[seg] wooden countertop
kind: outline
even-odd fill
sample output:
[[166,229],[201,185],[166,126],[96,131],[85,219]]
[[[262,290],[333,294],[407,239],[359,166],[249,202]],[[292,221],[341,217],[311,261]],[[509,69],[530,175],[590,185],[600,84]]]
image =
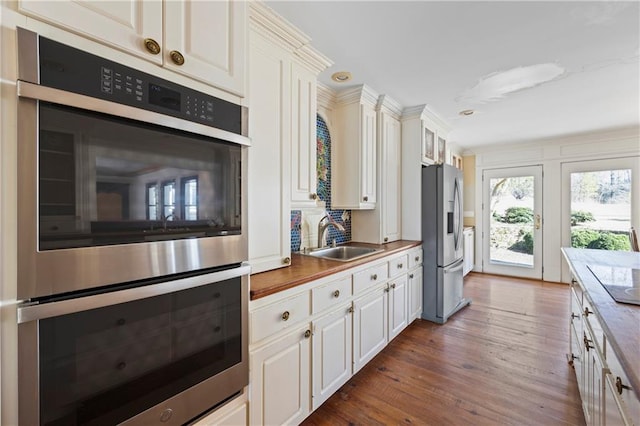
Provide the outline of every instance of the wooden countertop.
[[636,395],[640,400],[640,305],[636,305],[616,302],[587,267],[587,265],[600,265],[627,268],[640,269],[640,253],[636,252],[613,251],[585,249],[562,248],[574,275],[579,279],[586,291],[585,293],[602,323],[603,330],[622,366]]
[[292,253],[290,266],[251,275],[250,282],[250,299],[254,300],[330,275],[404,250],[421,245],[420,241],[402,240],[381,245],[361,243],[353,243],[357,245],[384,249],[383,251],[363,258],[348,262],[322,259],[309,256]]

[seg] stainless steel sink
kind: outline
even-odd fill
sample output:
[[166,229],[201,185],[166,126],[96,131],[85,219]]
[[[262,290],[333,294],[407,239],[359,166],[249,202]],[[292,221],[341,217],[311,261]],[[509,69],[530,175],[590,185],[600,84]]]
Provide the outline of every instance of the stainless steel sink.
[[315,257],[346,262],[369,256],[384,250],[381,249],[358,246],[339,246],[337,247],[330,247],[318,249],[313,249],[309,252],[303,252],[303,254]]

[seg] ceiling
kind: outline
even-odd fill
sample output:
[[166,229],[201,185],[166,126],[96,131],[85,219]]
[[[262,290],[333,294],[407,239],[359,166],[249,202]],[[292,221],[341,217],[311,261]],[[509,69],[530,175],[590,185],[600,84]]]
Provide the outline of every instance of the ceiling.
[[[405,107],[427,104],[454,127],[448,140],[469,151],[486,145],[543,139],[579,133],[640,125],[640,2],[596,1],[543,2],[531,1],[290,1],[266,1],[267,5],[312,38],[312,46],[334,61],[334,65],[319,76],[321,82],[337,90],[364,83],[379,93],[388,95]],[[335,83],[329,78],[335,71],[350,71],[354,78],[346,83]],[[473,109],[474,115],[460,116],[459,111]]]

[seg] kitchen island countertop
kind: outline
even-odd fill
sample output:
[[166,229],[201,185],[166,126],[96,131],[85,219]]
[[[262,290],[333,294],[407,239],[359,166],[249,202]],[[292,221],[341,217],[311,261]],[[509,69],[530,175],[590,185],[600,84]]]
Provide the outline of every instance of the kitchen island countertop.
[[250,282],[250,299],[254,300],[339,272],[365,263],[374,261],[383,257],[421,245],[420,241],[402,240],[381,245],[362,243],[351,243],[356,245],[382,249],[382,251],[366,257],[347,262],[332,260],[322,259],[296,253],[292,253],[290,266],[251,275]]
[[574,276],[580,281],[586,291],[584,293],[601,321],[603,330],[622,366],[636,395],[640,400],[640,305],[621,303],[616,302],[609,294],[590,270],[588,265],[599,265],[624,268],[640,269],[640,252],[611,251],[586,249],[562,248]]

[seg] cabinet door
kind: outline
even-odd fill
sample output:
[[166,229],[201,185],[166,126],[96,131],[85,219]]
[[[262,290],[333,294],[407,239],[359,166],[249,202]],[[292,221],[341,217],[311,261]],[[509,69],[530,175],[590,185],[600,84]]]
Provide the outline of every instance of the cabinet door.
[[389,284],[389,341],[399,334],[408,324],[408,320],[407,309],[408,305],[407,300],[407,276],[406,274],[392,280]]
[[609,373],[605,375],[604,398],[603,396],[604,404],[604,411],[603,416],[605,425],[623,425],[634,424],[631,420],[626,417],[625,413],[625,409],[615,387],[615,379],[612,374]]
[[381,223],[383,242],[389,242],[399,240],[401,233],[401,225],[400,221],[401,215],[401,205],[400,201],[401,187],[401,171],[400,165],[401,145],[400,147],[401,138],[400,122],[396,119],[384,114],[382,126],[382,158],[380,170],[381,174],[381,200],[377,200],[381,203],[382,214]]
[[248,154],[248,197],[249,257],[253,273],[288,265],[290,261],[290,168],[289,109],[290,63],[286,52],[266,41],[256,34],[252,33],[250,56],[251,65],[249,79],[250,103],[249,134],[253,142]]
[[408,315],[409,317],[408,322],[410,323],[421,315],[422,309],[422,268],[418,268],[408,273]]
[[[241,96],[244,95],[245,44],[246,40],[247,2],[226,0],[222,1],[170,1],[164,1],[165,13],[165,42],[163,52],[165,66],[191,77]],[[172,52],[182,55],[184,63],[177,62]]]
[[317,155],[316,138],[316,107],[317,98],[316,75],[302,66],[294,62],[292,66],[291,77],[291,97],[292,101],[291,110],[292,115],[291,122],[291,199],[293,208],[315,207],[317,196],[316,191],[317,183],[316,160]]
[[[589,326],[585,325],[584,329],[585,361],[585,375],[586,405],[585,418],[588,425],[602,425],[602,409],[603,405],[602,401],[603,393],[603,367],[602,358],[593,342],[595,342]],[[582,404],[585,405],[585,400]]]
[[146,50],[144,41],[147,37],[154,40],[161,46],[163,38],[163,30],[162,26],[163,18],[163,3],[159,1],[130,0],[116,1],[76,0],[75,1],[66,0],[62,1],[19,1],[19,8],[20,12],[79,34],[105,44],[144,58],[158,64],[162,63],[162,55],[153,54]]
[[387,293],[386,285],[378,287],[370,293],[354,301],[354,326],[353,331],[354,335],[353,352],[354,374],[375,356],[378,352],[384,348],[388,340],[388,293]]
[[255,425],[266,425],[299,424],[310,412],[310,366],[311,330],[304,326],[282,337],[270,344],[252,352],[250,356],[250,381],[251,385],[250,424]]
[[352,316],[353,308],[347,305],[313,322],[313,339],[312,343],[313,351],[313,410],[317,408],[330,396],[349,380],[352,374]]
[[377,165],[376,161],[377,157],[376,152],[376,113],[373,106],[365,105],[361,105],[361,150],[360,167],[361,173],[360,180],[362,197],[361,202],[361,207],[366,207],[373,208],[376,202],[376,189]]
[[463,270],[463,275],[465,275],[473,269],[474,265],[474,243],[475,245],[474,230],[472,229],[468,229],[463,232],[464,257]]

